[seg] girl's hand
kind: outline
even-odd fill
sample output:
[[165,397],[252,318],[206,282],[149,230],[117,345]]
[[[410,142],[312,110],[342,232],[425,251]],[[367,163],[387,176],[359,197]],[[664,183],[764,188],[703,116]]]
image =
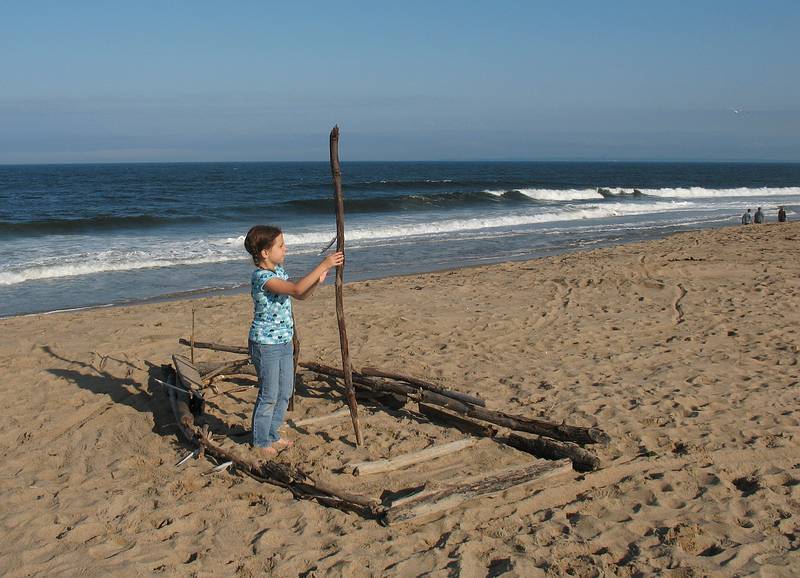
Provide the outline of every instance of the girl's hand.
[[327,269],[321,273],[319,277],[318,284],[323,284],[327,276],[329,270]]
[[328,269],[342,265],[344,261],[344,254],[341,252],[336,252],[327,256],[322,262],[327,270]]

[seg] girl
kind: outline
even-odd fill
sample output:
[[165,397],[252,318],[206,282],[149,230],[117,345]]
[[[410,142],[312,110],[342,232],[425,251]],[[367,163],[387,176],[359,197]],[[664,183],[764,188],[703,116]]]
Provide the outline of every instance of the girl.
[[249,331],[249,352],[259,378],[259,390],[252,418],[253,445],[262,457],[269,458],[274,457],[279,449],[291,446],[293,442],[279,438],[278,430],[282,423],[294,385],[292,297],[303,300],[311,294],[317,285],[323,282],[330,268],[343,264],[343,254],[339,252],[327,256],[309,273],[296,283],[289,281],[283,266],[286,250],[283,234],[279,228],[259,225],[250,228],[245,239],[245,248],[252,257],[256,267],[251,276],[251,293],[254,304],[254,318]]

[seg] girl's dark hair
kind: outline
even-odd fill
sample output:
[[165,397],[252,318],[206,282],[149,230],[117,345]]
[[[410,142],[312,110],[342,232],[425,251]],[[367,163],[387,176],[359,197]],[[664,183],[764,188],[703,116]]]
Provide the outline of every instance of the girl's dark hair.
[[261,252],[265,249],[270,248],[278,236],[282,234],[282,230],[274,226],[258,225],[251,228],[246,235],[244,243],[245,248],[252,257],[257,266],[261,259]]

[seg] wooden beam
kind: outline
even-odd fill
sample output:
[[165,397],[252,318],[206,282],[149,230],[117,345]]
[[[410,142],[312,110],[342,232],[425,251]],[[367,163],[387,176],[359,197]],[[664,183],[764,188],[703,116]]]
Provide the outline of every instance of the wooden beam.
[[[218,344],[207,342],[202,342],[194,341],[193,348],[208,349],[246,355],[249,355],[249,351],[247,347],[233,346]],[[192,346],[191,341],[180,337],[178,341],[181,345]]]
[[293,343],[293,384],[292,391],[287,410],[290,411],[294,411],[295,393],[295,389],[298,373],[298,365],[301,346],[298,329],[294,313],[294,309],[292,309],[293,335],[292,341]]
[[523,486],[572,471],[570,461],[565,459],[557,462],[543,462],[510,467],[499,471],[472,477],[460,483],[434,489],[429,489],[393,502],[387,509],[382,519],[387,525],[421,518],[436,513],[452,509],[473,498],[490,496],[514,487]]
[[373,474],[397,470],[416,464],[428,461],[457,452],[463,449],[473,446],[479,442],[479,438],[466,438],[457,441],[437,446],[430,447],[419,451],[395,457],[395,458],[372,461],[352,462],[345,465],[344,470],[349,472],[356,476]]
[[389,372],[371,367],[366,367],[361,369],[360,374],[372,377],[382,377],[402,381],[421,388],[471,404],[481,406],[486,406],[485,402],[482,398],[457,391],[451,390],[421,379],[393,372]]
[[[358,407],[351,372],[351,368],[343,305],[343,283],[344,263],[336,267],[335,290],[335,296],[336,310],[340,340],[340,345],[345,386],[345,392],[355,433],[357,446],[362,446],[364,441],[358,420]],[[336,215],[337,251],[344,253],[345,249],[344,220],[344,207],[338,149],[339,139],[339,128],[335,125],[330,134],[330,162],[334,188],[334,198]]]
[[418,411],[433,422],[437,422],[454,427],[463,433],[475,436],[486,437],[494,437],[497,433],[497,429],[493,427],[482,424],[476,422],[460,416],[423,403],[418,403]]
[[572,461],[574,469],[578,471],[593,471],[600,468],[600,460],[595,454],[573,443],[560,441],[538,437],[530,438],[511,433],[505,441],[510,446],[538,457],[550,460],[568,458]]

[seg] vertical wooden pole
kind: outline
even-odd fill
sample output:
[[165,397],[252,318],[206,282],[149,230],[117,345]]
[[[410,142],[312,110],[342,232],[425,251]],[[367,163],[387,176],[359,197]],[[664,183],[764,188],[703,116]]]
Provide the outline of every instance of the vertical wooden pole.
[[297,328],[297,325],[293,309],[292,313],[293,327],[293,382],[293,388],[287,410],[292,412],[294,409],[295,392],[294,387],[296,386],[298,365],[300,352],[300,340]]
[[[342,367],[346,390],[346,395],[356,436],[356,442],[358,446],[363,446],[363,438],[358,419],[357,403],[352,378],[352,370],[349,355],[349,349],[346,331],[343,307],[343,278],[344,264],[337,267],[335,283],[336,309],[340,339],[340,344],[342,360]],[[339,128],[337,124],[330,133],[330,161],[334,187],[334,197],[336,213],[337,247],[337,252],[344,252],[345,248],[344,223],[344,210],[338,149],[339,135]]]
[[195,307],[192,307],[192,322],[191,339],[190,356],[190,360],[193,365],[194,363],[194,347],[195,325]]

